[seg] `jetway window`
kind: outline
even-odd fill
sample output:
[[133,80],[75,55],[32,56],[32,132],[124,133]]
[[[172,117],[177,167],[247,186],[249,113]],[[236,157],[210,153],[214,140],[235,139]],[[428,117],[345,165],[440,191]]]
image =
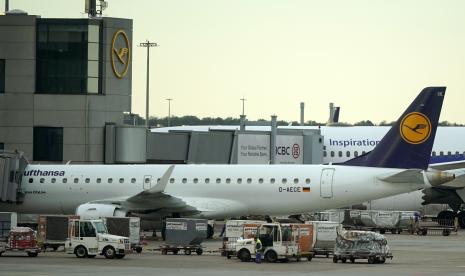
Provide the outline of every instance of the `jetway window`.
[[136,178],[132,178],[131,181],[131,183],[136,183]]
[[74,182],[76,185],[79,181],[79,179],[78,178],[74,178]]
[[86,178],[85,181],[85,183],[88,183],[86,184],[90,183],[90,178]]
[[[0,93],[5,93],[5,59],[0,59]],[[3,149],[2,147],[1,149]]]
[[247,183],[250,184],[252,183],[252,179],[251,178],[247,178]]
[[241,184],[242,183],[242,179],[240,178],[237,179],[237,184]]
[[331,151],[330,155],[331,153],[331,157],[335,157],[335,152],[333,151]]
[[306,184],[310,184],[311,181],[310,178],[306,178],[305,182]]
[[198,178],[194,178],[193,181],[196,185],[198,182]]
[[274,184],[275,182],[275,178],[271,178],[270,181],[271,184]]
[[112,178],[108,178],[107,182],[110,184],[114,181],[113,180]]
[[31,183],[33,183],[33,178],[29,178],[28,182]]
[[56,178],[52,178],[51,181],[51,183],[56,183]]
[[120,178],[119,181],[119,183],[124,183],[124,178]]
[[226,183],[229,184],[230,184],[231,180],[230,178],[226,178]]
[[350,157],[350,151],[347,151],[346,153],[346,157]]
[[220,184],[221,183],[221,179],[219,178],[217,178],[216,181],[217,184]]
[[207,185],[210,181],[210,179],[208,178],[207,179],[206,177],[205,182]]
[[187,183],[187,178],[183,178],[182,181],[182,183],[185,183],[183,184]]
[[101,178],[97,178],[96,181],[96,183],[101,183]]

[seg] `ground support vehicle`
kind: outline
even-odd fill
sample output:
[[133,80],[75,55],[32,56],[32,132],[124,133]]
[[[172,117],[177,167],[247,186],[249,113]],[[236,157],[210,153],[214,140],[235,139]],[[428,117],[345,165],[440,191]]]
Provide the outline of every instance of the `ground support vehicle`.
[[228,220],[225,226],[225,237],[223,240],[223,246],[220,250],[221,254],[229,259],[233,256],[236,256],[236,245],[238,240],[243,239],[250,239],[254,237],[257,231],[257,227],[266,222],[267,221],[251,220]]
[[45,252],[48,248],[52,248],[55,252],[60,246],[64,247],[68,234],[68,224],[70,218],[79,219],[79,216],[50,215],[40,215],[38,219],[38,240],[40,245]]
[[128,237],[131,245],[132,250],[138,253],[142,253],[142,245],[140,241],[140,217],[104,217],[103,219],[109,234],[126,237]]
[[[268,262],[277,262],[278,260],[287,261],[292,258],[299,262],[303,258],[307,258],[310,262],[313,257],[312,247],[313,243],[313,226],[308,224],[290,224],[267,223],[260,225],[257,229],[257,233],[258,237],[261,241],[262,245],[263,258]],[[256,257],[255,243],[254,239],[244,239],[242,240],[238,240],[236,246],[237,258],[244,262],[247,262]]]
[[74,254],[79,258],[86,258],[84,257],[92,258],[98,255],[102,255],[109,260],[114,258],[121,259],[127,254],[131,252],[131,248],[129,240],[127,237],[118,236],[109,234],[102,220],[92,220],[70,219],[69,224],[69,236],[65,244],[65,249],[67,253]]
[[37,243],[37,239],[35,233],[31,228],[27,227],[15,227],[10,230],[9,235],[7,242],[0,243],[0,257],[3,253],[7,252],[22,251],[26,253],[30,257],[37,257],[41,250]]
[[203,254],[203,248],[201,244],[207,237],[208,225],[208,221],[204,219],[180,218],[168,218],[166,221],[166,237],[165,241],[166,243],[160,246],[160,251],[165,255],[170,252],[176,255],[181,250],[183,250],[185,255],[190,255],[195,252],[199,255]]
[[446,219],[439,220],[439,219],[428,217],[423,217],[415,223],[415,231],[418,235],[422,235],[424,236],[429,234],[432,235],[438,235],[449,236],[453,232],[457,233],[458,228],[458,224],[454,220]]
[[356,259],[368,259],[368,263],[372,264],[377,263],[385,263],[387,258],[393,259],[393,256],[387,244],[387,240],[383,235],[369,231],[347,231],[343,230],[338,233],[336,241],[333,258],[333,262],[336,263],[340,260],[342,263],[346,263],[349,259],[353,264]]
[[333,254],[337,236],[337,232],[341,229],[342,225],[338,222],[324,221],[307,221],[304,223],[313,225],[313,236],[314,240],[313,249],[314,256],[320,255],[328,257]]

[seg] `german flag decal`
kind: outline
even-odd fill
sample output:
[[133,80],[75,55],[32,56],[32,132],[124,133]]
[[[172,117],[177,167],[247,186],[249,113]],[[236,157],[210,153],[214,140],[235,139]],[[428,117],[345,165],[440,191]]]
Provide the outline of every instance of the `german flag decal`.
[[303,187],[303,192],[310,192],[310,187]]

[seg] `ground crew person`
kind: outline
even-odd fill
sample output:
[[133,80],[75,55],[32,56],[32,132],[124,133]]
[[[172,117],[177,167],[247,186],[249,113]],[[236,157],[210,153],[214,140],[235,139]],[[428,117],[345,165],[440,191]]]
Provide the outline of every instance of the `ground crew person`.
[[263,249],[262,244],[260,240],[256,235],[254,238],[255,243],[255,247],[256,255],[255,262],[259,264],[261,263],[262,247]]

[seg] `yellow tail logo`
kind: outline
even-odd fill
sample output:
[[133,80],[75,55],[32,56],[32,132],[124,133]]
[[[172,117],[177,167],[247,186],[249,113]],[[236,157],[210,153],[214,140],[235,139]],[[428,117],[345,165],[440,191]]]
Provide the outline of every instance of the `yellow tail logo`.
[[401,122],[400,127],[400,134],[404,141],[411,144],[420,144],[426,141],[429,137],[431,133],[431,123],[428,117],[422,113],[416,112],[411,112],[404,117]]

